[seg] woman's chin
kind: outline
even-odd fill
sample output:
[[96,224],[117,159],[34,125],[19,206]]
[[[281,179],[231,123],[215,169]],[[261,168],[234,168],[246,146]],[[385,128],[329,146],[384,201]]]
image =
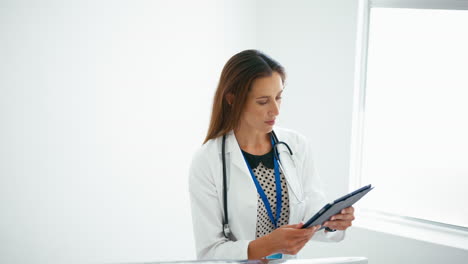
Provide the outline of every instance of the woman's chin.
[[271,133],[273,130],[274,125],[273,127],[273,125],[269,125],[265,128],[264,132],[265,130],[265,133]]

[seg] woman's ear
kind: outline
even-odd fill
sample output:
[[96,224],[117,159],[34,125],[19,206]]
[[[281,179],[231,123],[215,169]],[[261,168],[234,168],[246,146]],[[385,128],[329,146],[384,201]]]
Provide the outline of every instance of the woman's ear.
[[234,101],[235,97],[234,94],[230,93],[228,93],[225,97],[226,100],[229,105],[232,105]]

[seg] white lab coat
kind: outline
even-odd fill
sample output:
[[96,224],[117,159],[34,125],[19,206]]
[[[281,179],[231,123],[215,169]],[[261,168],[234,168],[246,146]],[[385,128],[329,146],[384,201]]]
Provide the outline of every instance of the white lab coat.
[[[233,237],[226,239],[223,234],[223,219],[224,215],[223,200],[222,147],[222,137],[210,140],[206,143],[194,154],[189,174],[189,188],[192,212],[192,217],[197,257],[199,259],[247,259],[249,241],[256,240],[257,206],[258,198],[256,189],[234,134],[232,131],[227,135],[225,148],[226,160],[228,213],[229,223]],[[279,140],[287,143],[293,152],[292,157],[288,152],[287,148],[282,145],[278,146],[280,157],[280,165],[287,182],[290,208],[289,224],[296,224],[301,221],[305,222],[319,210],[326,202],[321,186],[320,181],[313,164],[311,148],[305,137],[291,130],[275,128],[275,132]],[[320,230],[311,239],[325,241],[341,241],[344,237],[344,231],[326,232]],[[285,255],[284,258],[294,258],[295,256]]]

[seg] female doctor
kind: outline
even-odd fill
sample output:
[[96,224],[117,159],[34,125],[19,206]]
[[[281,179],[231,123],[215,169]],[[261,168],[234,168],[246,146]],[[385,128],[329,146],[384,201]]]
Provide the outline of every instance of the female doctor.
[[257,50],[245,50],[233,56],[223,68],[214,99],[211,119],[205,142],[198,151],[194,154],[189,174],[189,185],[196,250],[198,259],[263,259],[293,258],[311,238],[323,241],[341,241],[344,237],[344,230],[349,227],[354,219],[354,210],[351,206],[324,223],[325,230],[317,226],[301,229],[302,225],[326,203],[319,179],[314,169],[311,148],[305,137],[291,130],[274,127],[276,119],[279,113],[285,78],[285,70],[279,63]]

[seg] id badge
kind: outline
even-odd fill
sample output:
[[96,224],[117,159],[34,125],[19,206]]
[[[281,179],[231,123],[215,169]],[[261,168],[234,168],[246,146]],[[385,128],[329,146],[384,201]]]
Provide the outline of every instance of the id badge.
[[266,257],[266,259],[281,259],[283,258],[283,254],[281,253],[276,253],[278,254],[273,254]]

